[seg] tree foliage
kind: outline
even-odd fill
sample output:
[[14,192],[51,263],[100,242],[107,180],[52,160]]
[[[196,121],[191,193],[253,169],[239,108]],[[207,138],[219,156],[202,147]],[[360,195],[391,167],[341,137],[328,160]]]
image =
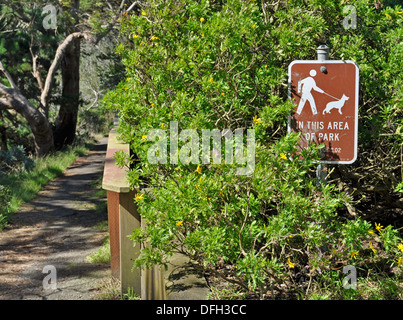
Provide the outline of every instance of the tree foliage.
[[[36,154],[43,155],[47,153],[55,146],[60,147],[73,141],[75,136],[78,110],[80,103],[80,69],[80,43],[83,38],[98,46],[100,41],[116,27],[117,18],[128,9],[125,5],[126,1],[110,1],[106,3],[87,0],[81,2],[77,0],[61,1],[52,5],[45,1],[12,1],[2,0],[0,4],[0,23],[1,31],[0,43],[1,61],[0,108],[3,116],[10,120],[18,113],[31,128]],[[44,23],[49,19],[54,19],[55,25],[50,28]],[[42,10],[50,5],[52,10],[48,12]],[[5,140],[4,131],[1,139]],[[61,90],[56,92],[58,85]]]

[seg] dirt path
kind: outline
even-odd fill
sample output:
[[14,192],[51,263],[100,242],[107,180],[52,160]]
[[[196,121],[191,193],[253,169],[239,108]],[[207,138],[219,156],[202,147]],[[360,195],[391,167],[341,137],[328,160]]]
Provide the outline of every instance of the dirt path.
[[[93,227],[108,218],[106,211],[97,209],[102,200],[95,196],[96,189],[93,184],[102,176],[107,142],[107,138],[103,138],[90,152],[87,156],[79,158],[63,175],[47,185],[32,202],[23,206],[19,212],[15,214],[12,224],[0,233],[0,300],[38,299],[81,300],[93,299],[100,279],[107,277],[110,272],[108,264],[95,264],[86,262],[85,258],[100,247],[106,232],[98,231]],[[56,289],[44,289],[43,281],[47,274],[41,272],[46,265],[54,266],[56,271]]]

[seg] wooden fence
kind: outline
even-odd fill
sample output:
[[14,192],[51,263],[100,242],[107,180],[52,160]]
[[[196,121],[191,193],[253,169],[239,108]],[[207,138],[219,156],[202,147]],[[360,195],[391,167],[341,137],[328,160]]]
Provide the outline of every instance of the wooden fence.
[[130,190],[128,182],[126,178],[126,169],[118,167],[115,163],[114,155],[118,150],[130,154],[130,148],[129,144],[125,144],[118,141],[117,136],[118,121],[115,117],[115,122],[113,128],[110,132],[108,141],[102,186],[103,189],[107,190],[108,216],[110,239],[111,261],[111,269],[113,277],[120,279],[121,285],[121,294],[125,293],[131,290],[141,297],[142,300],[166,300],[166,294],[164,276],[159,267],[155,267],[151,270],[147,270],[133,269],[133,263],[141,248],[138,244],[133,248],[133,241],[128,238],[132,233],[134,229],[142,227],[142,222],[133,199],[137,190]]

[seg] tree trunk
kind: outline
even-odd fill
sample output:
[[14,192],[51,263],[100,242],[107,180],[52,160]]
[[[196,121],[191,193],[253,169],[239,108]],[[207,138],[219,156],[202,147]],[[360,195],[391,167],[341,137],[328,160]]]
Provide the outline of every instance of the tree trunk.
[[[11,88],[4,85],[0,82],[0,109],[12,109],[21,114],[28,122],[33,133],[36,152],[38,156],[46,155],[54,146],[54,136],[47,117],[48,101],[51,91],[54,76],[60,63],[64,64],[64,70],[69,70],[70,60],[61,61],[68,52],[74,56],[75,66],[71,65],[72,69],[70,72],[72,76],[71,83],[66,75],[65,79],[64,93],[71,92],[77,92],[76,96],[76,107],[69,110],[69,102],[62,104],[58,124],[59,132],[65,135],[66,128],[70,127],[62,124],[71,122],[73,138],[67,139],[61,139],[63,145],[65,140],[70,141],[74,138],[78,107],[79,90],[78,86],[79,74],[79,46],[81,38],[90,39],[88,35],[81,32],[76,32],[66,37],[62,44],[60,44],[56,52],[55,57],[49,70],[47,76],[41,96],[41,102],[42,108],[36,108],[21,94],[12,78],[0,61],[0,71],[5,74],[11,85]],[[78,55],[77,52],[77,47],[72,45],[75,40],[78,45]],[[39,109],[46,110],[43,114]]]
[[7,136],[6,129],[5,125],[4,118],[1,110],[0,112],[0,119],[1,123],[0,128],[0,150],[2,151],[6,151],[8,150],[7,141]]
[[[61,63],[62,81],[62,98],[58,116],[55,126],[54,136],[55,148],[59,149],[65,145],[71,144],[74,140],[76,131],[80,89],[79,85],[80,75],[80,39],[75,38],[67,49]],[[79,9],[80,1],[78,0],[72,1],[73,7],[72,16],[75,17],[76,23],[78,23],[78,18],[75,11]],[[71,31],[75,32],[75,26],[71,26]]]
[[0,96],[5,96],[0,99],[0,108],[7,109],[13,109],[25,118],[30,126],[33,134],[36,153],[40,156],[46,155],[53,147],[53,136],[51,127],[46,116],[28,101],[17,89],[4,86],[0,82]]
[[62,76],[62,99],[57,120],[54,134],[55,146],[58,149],[67,144],[71,144],[74,140],[76,131],[77,119],[79,103],[79,95],[80,89],[79,84],[80,76],[79,78],[80,67],[80,39],[74,39],[68,49],[67,49],[61,64]]

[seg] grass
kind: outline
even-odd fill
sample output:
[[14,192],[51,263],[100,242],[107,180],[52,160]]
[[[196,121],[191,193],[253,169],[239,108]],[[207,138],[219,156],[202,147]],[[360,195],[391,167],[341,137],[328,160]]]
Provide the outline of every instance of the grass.
[[62,174],[77,158],[84,155],[89,151],[90,144],[82,145],[69,146],[65,150],[54,153],[44,157],[35,159],[35,165],[33,169],[29,171],[8,174],[0,177],[0,185],[9,190],[10,198],[7,204],[7,208],[2,208],[0,215],[0,231],[11,220],[12,214],[16,212],[20,207],[24,203],[31,201],[44,186],[51,181]]
[[121,299],[122,300],[140,300],[140,297],[135,293],[133,289],[129,288],[127,291],[127,293],[124,293]]
[[99,249],[88,256],[86,258],[89,262],[94,263],[109,263],[110,261],[111,254],[110,253],[110,244],[109,233],[105,238],[102,245]]
[[129,288],[126,293],[121,294],[121,284],[119,279],[114,278],[111,276],[101,280],[98,285],[98,289],[95,295],[95,300],[140,300],[140,298],[133,290]]
[[119,300],[121,299],[120,286],[120,281],[111,276],[109,277],[104,279],[99,283],[98,292],[96,292],[95,297],[96,300]]
[[[95,211],[99,213],[104,212],[107,210],[107,191],[104,189],[102,189],[102,183],[103,175],[96,180],[96,181],[91,184],[92,188],[93,188],[97,190],[93,195],[94,199],[97,199],[102,201],[97,201],[97,203],[95,207]],[[108,230],[107,227],[106,225],[106,230]]]

